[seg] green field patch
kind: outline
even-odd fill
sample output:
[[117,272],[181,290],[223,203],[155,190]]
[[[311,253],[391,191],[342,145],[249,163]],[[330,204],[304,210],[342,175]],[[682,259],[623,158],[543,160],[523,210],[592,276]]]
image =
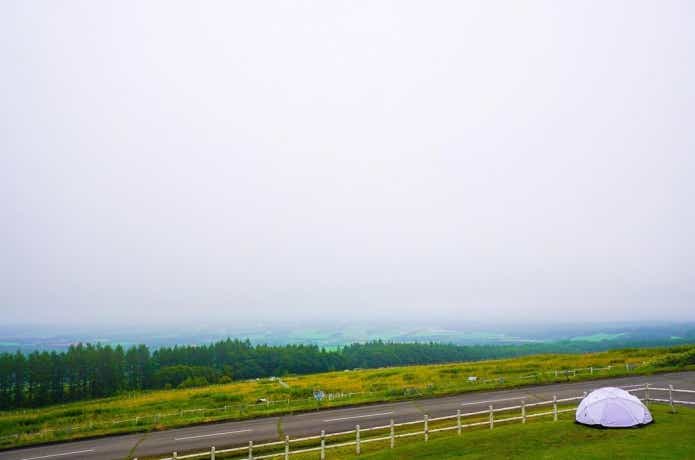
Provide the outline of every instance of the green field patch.
[[577,336],[570,339],[570,341],[597,342],[610,340],[614,340],[622,337],[626,335],[626,333],[597,333],[591,335],[581,336]]

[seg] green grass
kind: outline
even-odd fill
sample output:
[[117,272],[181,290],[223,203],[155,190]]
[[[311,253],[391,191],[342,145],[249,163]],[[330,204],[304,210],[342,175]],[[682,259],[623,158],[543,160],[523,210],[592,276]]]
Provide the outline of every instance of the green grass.
[[[245,381],[199,388],[151,391],[125,394],[109,398],[51,406],[43,408],[0,412],[0,448],[4,448],[111,434],[156,430],[215,421],[241,419],[356,404],[392,401],[513,387],[626,375],[625,362],[640,366],[629,373],[649,373],[695,367],[683,365],[684,351],[695,353],[695,345],[664,348],[630,349],[584,354],[526,356],[519,358],[434,365],[428,365],[332,372],[319,374],[283,377],[284,386],[268,379]],[[325,393],[359,393],[353,397],[318,403],[309,399],[313,390],[321,388]],[[613,364],[612,370],[590,375],[588,371],[574,375],[548,373],[534,375],[542,372],[575,368],[604,367]],[[283,403],[267,406],[254,404],[259,397]],[[480,380],[474,384],[467,380],[472,374]],[[124,423],[113,424],[113,420],[131,420]],[[192,409],[206,409],[198,412],[180,412]]]
[[[677,407],[677,413],[672,414],[667,405],[652,405],[650,409],[656,422],[643,428],[608,430],[587,427],[573,423],[573,413],[566,414],[557,422],[547,419],[523,425],[517,423],[498,426],[491,430],[485,428],[466,431],[459,437],[453,432],[432,435],[427,444],[419,437],[399,439],[395,449],[391,450],[386,443],[364,444],[360,457],[354,456],[354,448],[345,448],[327,451],[326,459],[330,460],[345,459],[376,460],[495,459],[695,459],[695,409]],[[292,457],[298,460],[316,459],[316,454]]]
[[585,336],[576,336],[569,340],[574,341],[597,342],[608,340],[614,340],[623,337],[626,333],[615,333],[611,334],[607,333],[596,333],[596,334]]

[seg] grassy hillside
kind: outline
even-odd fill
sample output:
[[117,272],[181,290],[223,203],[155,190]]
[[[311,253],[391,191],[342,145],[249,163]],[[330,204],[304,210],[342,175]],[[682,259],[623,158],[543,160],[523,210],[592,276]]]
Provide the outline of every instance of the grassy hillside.
[[[580,458],[607,459],[694,459],[695,453],[695,409],[679,408],[675,414],[671,414],[667,405],[652,405],[650,409],[656,422],[640,429],[608,430],[587,427],[573,423],[572,414],[565,414],[557,423],[547,419],[523,425],[513,424],[496,426],[492,431],[484,428],[465,432],[460,436],[447,432],[443,434],[433,434],[426,445],[421,439],[409,438],[400,442],[392,451],[384,444],[364,444],[361,456],[355,456],[353,449],[332,450],[327,453],[327,459],[397,460],[462,459],[472,460],[479,459],[576,459]],[[313,456],[295,457],[300,460],[317,457]]]
[[[335,372],[301,376],[288,376],[281,379],[260,379],[202,388],[141,392],[85,402],[79,402],[31,410],[0,412],[0,447],[7,447],[99,435],[167,428],[211,421],[237,419],[343,405],[416,398],[533,384],[653,372],[694,367],[695,345],[669,348],[631,349],[579,355],[539,355],[520,358],[439,365],[412,366]],[[320,388],[328,397],[320,403],[312,399],[312,392]],[[477,376],[477,382],[468,382],[468,376]],[[566,370],[582,368],[577,374]],[[256,404],[261,397],[269,401]],[[590,372],[590,367],[603,369]]]

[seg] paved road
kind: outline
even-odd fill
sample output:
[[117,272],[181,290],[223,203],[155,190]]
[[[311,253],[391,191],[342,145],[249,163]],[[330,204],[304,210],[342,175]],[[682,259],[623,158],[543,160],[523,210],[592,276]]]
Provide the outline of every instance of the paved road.
[[[238,445],[245,445],[252,439],[254,443],[279,439],[278,428],[281,424],[284,433],[292,437],[318,435],[323,428],[327,433],[351,430],[358,424],[363,428],[386,425],[392,417],[397,423],[421,418],[426,413],[433,417],[455,414],[457,409],[467,412],[486,409],[492,403],[496,408],[518,405],[521,398],[529,402],[549,400],[556,394],[561,398],[580,396],[584,392],[603,386],[625,386],[649,383],[658,387],[666,387],[672,383],[675,388],[695,390],[695,371],[647,376],[634,376],[619,378],[528,387],[517,389],[463,394],[455,396],[318,411],[309,413],[214,424],[167,430],[159,432],[125,435],[0,452],[0,460],[70,460],[123,459],[129,456],[142,456],[160,454],[169,455],[173,451],[205,450],[214,444],[218,449]],[[684,400],[695,400],[695,394],[680,394],[678,398]],[[651,397],[665,397],[653,392]]]

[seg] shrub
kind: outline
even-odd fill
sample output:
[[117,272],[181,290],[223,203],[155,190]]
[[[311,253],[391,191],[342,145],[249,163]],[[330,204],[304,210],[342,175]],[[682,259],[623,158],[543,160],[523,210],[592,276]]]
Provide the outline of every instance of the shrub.
[[290,395],[292,399],[307,398],[313,396],[313,389],[311,388],[291,387],[289,390],[289,395]]
[[204,386],[210,385],[208,381],[205,377],[188,377],[182,382],[178,386],[178,388],[188,388]]
[[244,399],[240,395],[224,393],[215,393],[210,395],[211,399],[217,403],[238,402]]
[[676,353],[672,353],[665,356],[655,361],[654,364],[657,367],[685,366],[695,364],[695,350],[684,351],[686,352]]
[[[169,384],[173,386],[184,388],[194,383],[193,381],[198,382],[193,386],[200,386],[197,384],[204,381],[208,382],[216,382],[220,377],[220,371],[209,367],[197,366],[176,365],[174,366],[167,366],[160,369],[154,374],[154,380],[157,387],[161,388]],[[181,386],[184,381],[188,381],[185,386]]]
[[411,382],[417,379],[416,375],[412,373],[406,373],[402,375],[402,377],[403,381],[407,382]]
[[382,371],[368,374],[368,375],[364,377],[366,380],[375,379],[396,375],[400,372],[397,370],[385,370],[387,371]]
[[70,409],[62,411],[58,415],[58,416],[63,417],[71,417],[82,416],[85,412],[81,409]]
[[387,389],[387,385],[384,383],[376,383],[369,386],[369,390],[375,392],[383,391],[383,390]]
[[440,375],[444,376],[448,375],[453,376],[457,375],[461,373],[461,369],[459,368],[449,368],[447,369],[443,369],[439,371]]

